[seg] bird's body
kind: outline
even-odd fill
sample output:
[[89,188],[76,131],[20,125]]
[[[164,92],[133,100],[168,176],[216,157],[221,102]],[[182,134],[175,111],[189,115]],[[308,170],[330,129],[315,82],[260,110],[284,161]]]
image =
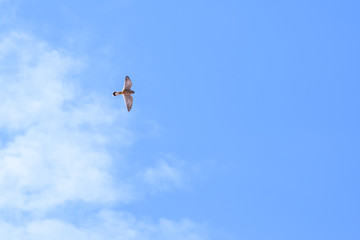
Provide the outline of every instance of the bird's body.
[[129,77],[127,75],[125,78],[125,82],[124,86],[123,91],[119,92],[113,92],[113,96],[123,95],[127,108],[128,111],[130,111],[132,107],[133,99],[134,98],[130,95],[136,92],[132,90],[131,91],[132,83]]
[[136,93],[132,90],[123,90],[125,91],[118,92],[114,92],[113,95],[116,96],[123,94],[124,95],[130,95],[134,93]]

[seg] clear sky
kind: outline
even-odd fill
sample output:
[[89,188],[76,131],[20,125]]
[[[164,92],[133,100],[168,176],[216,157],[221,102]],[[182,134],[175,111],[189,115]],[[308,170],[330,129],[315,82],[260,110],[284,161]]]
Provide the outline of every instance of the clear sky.
[[[166,1],[113,0],[93,1],[0,0],[0,235],[5,239],[125,239],[173,239],[190,240],[211,239],[248,240],[273,239],[280,240],[359,239],[360,233],[360,96],[360,2],[353,0],[334,1],[330,0],[281,1],[247,0],[202,1],[198,0]],[[122,98],[112,96],[112,91],[121,90],[126,75],[130,76],[135,91],[133,109],[128,113]]]

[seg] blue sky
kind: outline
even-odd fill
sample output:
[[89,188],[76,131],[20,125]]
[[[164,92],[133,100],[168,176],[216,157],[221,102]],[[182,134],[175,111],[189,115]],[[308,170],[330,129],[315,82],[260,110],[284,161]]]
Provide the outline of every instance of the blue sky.
[[[115,239],[357,239],[360,234],[359,144],[360,34],[360,4],[356,1],[207,1],[147,1],[127,0],[83,1],[1,0],[0,5],[0,81],[1,85],[0,122],[0,234],[9,239]],[[112,97],[112,91],[121,90],[126,74],[132,79],[135,92],[133,109],[128,114],[122,99]]]

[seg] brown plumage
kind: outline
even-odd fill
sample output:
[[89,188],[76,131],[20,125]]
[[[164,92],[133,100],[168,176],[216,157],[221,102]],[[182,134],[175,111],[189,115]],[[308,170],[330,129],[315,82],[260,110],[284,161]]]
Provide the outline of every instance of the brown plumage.
[[113,96],[123,95],[128,112],[129,111],[131,110],[133,102],[133,96],[132,98],[131,94],[135,93],[132,89],[131,91],[132,83],[129,77],[127,76],[126,75],[125,80],[124,87],[122,91],[120,92],[113,92]]

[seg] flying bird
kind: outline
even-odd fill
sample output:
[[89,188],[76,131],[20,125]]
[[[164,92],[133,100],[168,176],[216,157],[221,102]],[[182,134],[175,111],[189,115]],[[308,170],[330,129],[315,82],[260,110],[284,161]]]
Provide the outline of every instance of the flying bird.
[[113,92],[113,96],[117,96],[122,94],[124,98],[127,109],[129,111],[131,110],[133,102],[133,96],[132,98],[131,94],[135,93],[132,89],[131,91],[132,83],[129,77],[127,76],[126,75],[125,80],[124,87],[122,91],[120,92]]

